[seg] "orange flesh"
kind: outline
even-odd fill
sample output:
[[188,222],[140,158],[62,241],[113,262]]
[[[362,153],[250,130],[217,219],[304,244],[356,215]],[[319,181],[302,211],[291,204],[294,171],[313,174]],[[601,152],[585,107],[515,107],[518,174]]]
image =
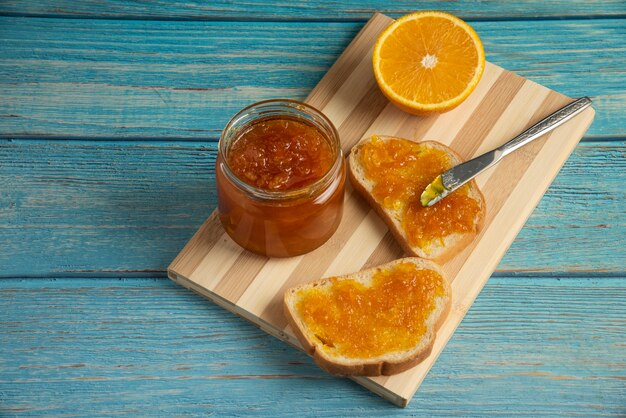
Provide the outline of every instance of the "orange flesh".
[[465,89],[474,76],[479,63],[479,57],[473,41],[467,32],[452,21],[438,17],[424,17],[420,19],[407,21],[396,29],[381,47],[380,53],[381,61],[380,66],[386,82],[391,89],[401,96],[420,103],[437,103],[452,99]]
[[374,273],[371,286],[367,287],[355,280],[331,278],[332,286],[303,290],[296,308],[310,333],[321,343],[324,350],[331,351],[335,354],[352,358],[373,358],[387,353],[404,351],[413,348],[427,331],[425,322],[435,307],[435,299],[443,295],[445,291],[443,277],[435,271],[419,269],[412,263],[400,263],[392,268]]
[[478,34],[464,21],[447,13],[435,11],[422,11],[408,14],[397,20],[381,33],[374,47],[372,59],[375,78],[382,92],[395,105],[408,113],[419,114],[445,112],[459,105],[474,91],[482,76],[485,66],[484,50]]
[[322,133],[316,128],[303,122],[285,118],[258,121],[236,139],[228,153],[228,165],[237,177],[243,181],[257,188],[270,191],[287,191],[297,189],[311,184],[323,177],[329,170],[334,161],[333,153],[328,142]]
[[452,167],[452,162],[445,152],[430,148],[426,148],[417,143],[402,139],[390,139],[385,141],[375,138],[367,143],[361,148],[360,156],[365,176],[374,183],[373,194],[375,200],[385,208],[400,211],[403,228],[407,234],[410,245],[425,248],[436,239],[439,243],[445,237],[454,233],[464,233],[476,230],[475,219],[480,210],[479,202],[468,196],[469,184],[459,189],[431,207],[423,207],[420,202],[421,194],[429,183],[438,175]]

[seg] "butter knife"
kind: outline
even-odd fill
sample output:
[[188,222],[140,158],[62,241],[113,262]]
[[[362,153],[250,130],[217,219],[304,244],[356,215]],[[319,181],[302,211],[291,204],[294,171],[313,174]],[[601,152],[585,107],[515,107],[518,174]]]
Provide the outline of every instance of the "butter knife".
[[422,206],[431,206],[471,180],[479,174],[494,165],[507,155],[565,123],[591,105],[592,101],[587,97],[582,97],[558,110],[496,149],[453,167],[435,178],[424,190],[420,199]]

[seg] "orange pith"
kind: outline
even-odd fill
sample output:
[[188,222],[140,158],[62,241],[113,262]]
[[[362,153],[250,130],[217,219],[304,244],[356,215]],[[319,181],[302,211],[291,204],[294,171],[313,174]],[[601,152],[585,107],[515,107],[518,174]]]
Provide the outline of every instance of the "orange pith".
[[429,11],[415,13],[404,16],[388,27],[380,36],[374,48],[373,57],[373,66],[376,79],[382,91],[389,100],[402,109],[411,113],[418,114],[447,111],[463,102],[475,88],[481,78],[485,64],[484,50],[478,35],[468,24],[452,15],[441,12]]

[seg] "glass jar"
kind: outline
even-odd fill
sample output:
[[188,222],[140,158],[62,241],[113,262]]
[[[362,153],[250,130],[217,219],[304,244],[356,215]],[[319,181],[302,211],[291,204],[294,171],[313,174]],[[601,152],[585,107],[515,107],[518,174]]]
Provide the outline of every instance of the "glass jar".
[[[221,223],[231,238],[242,247],[256,253],[273,257],[286,257],[300,255],[316,249],[328,240],[336,230],[342,217],[346,174],[345,163],[337,131],[330,121],[320,112],[307,104],[291,100],[277,99],[259,102],[243,109],[230,120],[223,131],[219,141],[216,165],[216,177],[218,196],[218,212]],[[237,146],[233,152],[233,145],[260,123],[283,120],[295,121],[317,131],[315,135],[321,136],[328,144],[332,158],[329,169],[318,179],[309,184],[289,190],[272,190],[255,186],[237,176],[230,164],[237,156],[229,153],[243,152]]]

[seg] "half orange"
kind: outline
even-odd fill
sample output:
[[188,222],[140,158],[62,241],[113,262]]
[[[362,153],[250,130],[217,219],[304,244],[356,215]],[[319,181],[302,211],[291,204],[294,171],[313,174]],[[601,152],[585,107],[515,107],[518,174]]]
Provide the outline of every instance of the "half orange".
[[414,114],[420,114],[447,111],[457,106],[465,100],[476,87],[483,73],[485,62],[484,48],[479,37],[470,25],[453,15],[437,11],[424,11],[406,15],[393,23],[379,36],[373,51],[373,68],[378,85],[386,97],[399,108]]

